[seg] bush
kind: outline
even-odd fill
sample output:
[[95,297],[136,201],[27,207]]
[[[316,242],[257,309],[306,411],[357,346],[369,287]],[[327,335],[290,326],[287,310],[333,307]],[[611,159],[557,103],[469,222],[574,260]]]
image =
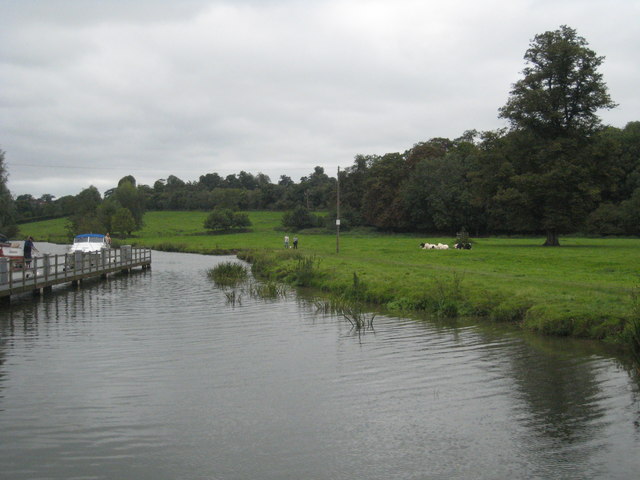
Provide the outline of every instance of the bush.
[[300,206],[292,211],[285,212],[282,218],[282,226],[288,229],[294,230],[298,230],[307,228],[320,227],[324,226],[324,219],[320,216],[311,214],[308,209],[302,206]]
[[233,228],[243,228],[251,225],[251,221],[246,213],[235,213],[229,209],[214,209],[205,220],[204,224],[204,228],[208,230],[227,230]]

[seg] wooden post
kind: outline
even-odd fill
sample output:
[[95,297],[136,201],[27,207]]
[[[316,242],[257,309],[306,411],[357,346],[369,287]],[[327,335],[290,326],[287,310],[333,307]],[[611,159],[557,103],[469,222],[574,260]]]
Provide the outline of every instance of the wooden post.
[[340,181],[339,177],[340,173],[340,168],[338,165],[337,174],[337,181],[336,214],[336,253],[339,254],[339,247],[340,225]]
[[9,273],[10,269],[9,260],[6,258],[0,258],[0,284],[10,283],[9,282]]

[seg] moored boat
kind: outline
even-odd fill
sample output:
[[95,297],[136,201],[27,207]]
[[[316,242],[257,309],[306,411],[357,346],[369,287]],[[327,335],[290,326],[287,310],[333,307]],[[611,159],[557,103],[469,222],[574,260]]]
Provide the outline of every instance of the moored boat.
[[91,253],[99,252],[103,249],[108,249],[110,246],[105,235],[92,233],[81,234],[74,237],[74,241],[69,250],[70,253],[78,252]]
[[11,241],[4,235],[0,233],[0,257],[8,258],[14,260],[18,260],[22,261],[24,255],[23,251],[22,242],[15,241]]

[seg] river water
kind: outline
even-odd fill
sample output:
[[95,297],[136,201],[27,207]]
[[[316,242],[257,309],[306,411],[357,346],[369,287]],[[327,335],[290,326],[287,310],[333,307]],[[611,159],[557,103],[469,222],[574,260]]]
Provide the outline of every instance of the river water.
[[263,300],[241,292],[234,303],[206,277],[207,269],[232,258],[154,252],[152,269],[84,284],[81,288],[60,287],[42,298],[21,297],[0,308],[0,479],[17,479],[483,479],[549,479],[636,479],[640,470],[640,396],[637,378],[612,356],[594,346],[580,342],[540,338],[485,325],[458,326],[377,315],[373,330],[355,333],[346,319],[319,313],[308,302],[291,293],[277,300]]

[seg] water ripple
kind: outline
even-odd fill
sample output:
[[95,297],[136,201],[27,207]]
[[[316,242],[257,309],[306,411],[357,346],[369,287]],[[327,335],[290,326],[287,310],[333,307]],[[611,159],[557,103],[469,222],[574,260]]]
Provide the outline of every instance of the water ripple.
[[632,423],[638,417],[639,387],[604,352],[583,351],[584,344],[537,338],[533,341],[512,331],[376,316],[375,329],[357,333],[341,318],[317,313],[294,297],[266,301],[245,295],[234,305],[206,276],[207,269],[228,258],[154,252],[152,271],[113,276],[106,282],[89,282],[80,289],[61,288],[40,301],[21,301],[0,313],[0,467],[7,478],[167,478],[315,478],[632,478],[638,467],[639,436]]

